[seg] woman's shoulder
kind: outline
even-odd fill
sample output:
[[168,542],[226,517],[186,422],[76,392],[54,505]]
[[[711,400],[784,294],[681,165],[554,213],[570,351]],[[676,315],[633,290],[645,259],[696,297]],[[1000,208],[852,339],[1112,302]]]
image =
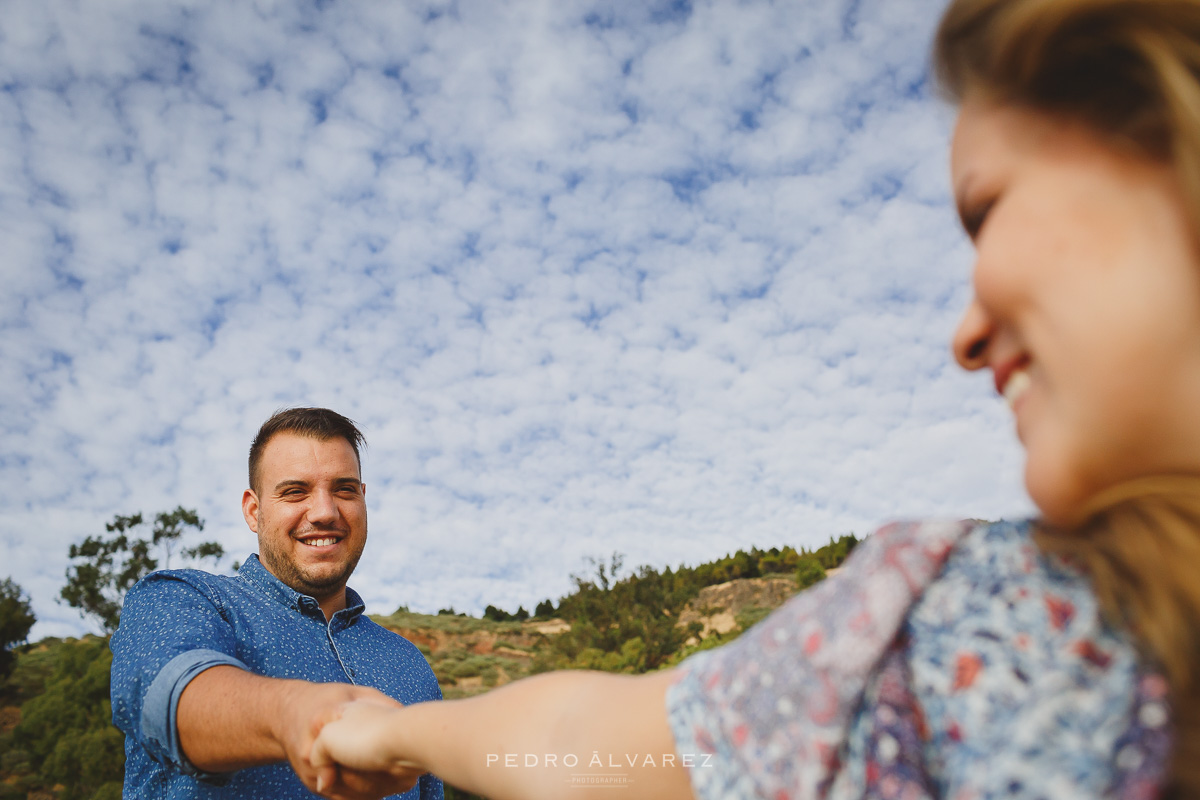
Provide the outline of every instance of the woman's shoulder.
[[989,652],[983,660],[1012,662],[1012,675],[1024,675],[1023,663],[1035,654],[1046,661],[1037,670],[1052,664],[1056,671],[1075,665],[1080,669],[1099,665],[1106,668],[1118,652],[1118,661],[1131,666],[1136,659],[1132,637],[1106,623],[1085,572],[1075,564],[1042,552],[1034,537],[1034,522],[1024,520],[983,523],[974,526],[956,542],[937,578],[930,583],[913,605],[905,624],[917,650],[931,656],[945,649],[944,657],[958,659],[965,647]]
[[1030,521],[981,523],[958,540],[942,571],[911,608],[902,632],[912,686],[922,708],[931,762],[949,795],[970,786],[985,795],[1007,785],[1072,787],[1066,794],[1101,795],[1123,779],[1113,771],[1116,753],[1129,749],[1138,759],[1157,739],[1132,730],[1137,708],[1162,709],[1152,690],[1163,683],[1144,664],[1130,635],[1106,623],[1083,569],[1039,551]]
[[[999,604],[1008,609],[1029,604],[1055,605],[1053,598],[1069,599],[1069,605],[1081,604],[1099,615],[1086,573],[1080,566],[1059,556],[1043,553],[1035,538],[1036,520],[1024,520],[977,521],[956,540],[936,581],[931,582],[928,592],[940,602],[957,595],[979,607]],[[965,608],[945,615],[960,617]],[[1062,608],[1061,613],[1072,613]]]

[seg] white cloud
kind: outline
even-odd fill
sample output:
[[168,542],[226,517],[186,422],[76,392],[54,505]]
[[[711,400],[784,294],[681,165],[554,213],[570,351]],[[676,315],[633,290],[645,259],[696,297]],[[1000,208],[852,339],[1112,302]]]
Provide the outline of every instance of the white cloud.
[[1009,421],[984,382],[950,367],[947,340],[964,299],[969,256],[947,199],[945,149],[951,116],[926,87],[926,48],[941,4],[930,0],[799,3],[613,3],[169,4],[143,0],[98,4],[12,2],[0,23],[0,235],[6,291],[0,295],[0,475],[13,496],[1,525],[7,570],[34,595],[38,636],[82,631],[77,615],[55,602],[70,545],[116,514],[195,506],[216,538],[240,559],[254,544],[238,513],[248,444],[261,420],[284,404],[331,405],[364,424],[372,543],[355,581],[374,611],[526,605],[564,593],[586,557],[622,551],[628,565],[695,563],[747,545],[809,545],[898,516],[1027,513]]

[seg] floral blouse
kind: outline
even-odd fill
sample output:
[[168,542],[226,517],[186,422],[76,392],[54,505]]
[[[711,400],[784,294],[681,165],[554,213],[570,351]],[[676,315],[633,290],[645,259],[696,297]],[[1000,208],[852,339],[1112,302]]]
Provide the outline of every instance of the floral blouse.
[[989,797],[1069,798],[1087,797],[1154,798],[1171,754],[1165,679],[1142,662],[1129,636],[1103,623],[1085,575],[1061,560],[1043,556],[1032,540],[1030,523],[894,523],[863,542],[839,572],[786,604],[730,645],[688,658],[666,699],[677,752],[690,755],[692,785],[700,798],[873,798],[974,800]]

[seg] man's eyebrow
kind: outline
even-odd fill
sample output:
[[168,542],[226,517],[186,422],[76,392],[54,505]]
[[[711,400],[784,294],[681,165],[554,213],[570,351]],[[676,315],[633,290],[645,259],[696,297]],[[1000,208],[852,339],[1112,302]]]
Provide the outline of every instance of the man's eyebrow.
[[[276,493],[288,488],[309,488],[309,482],[297,479],[289,479],[279,482],[274,488]],[[350,485],[357,487],[361,485],[361,479],[351,476],[344,476],[332,479],[332,483],[337,486]]]

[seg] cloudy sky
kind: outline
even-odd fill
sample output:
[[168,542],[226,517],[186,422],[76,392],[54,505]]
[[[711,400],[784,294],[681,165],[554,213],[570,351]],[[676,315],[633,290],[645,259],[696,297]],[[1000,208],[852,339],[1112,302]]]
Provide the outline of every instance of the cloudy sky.
[[31,594],[39,621],[31,638],[89,630],[74,610],[57,603],[70,547],[117,514],[195,507],[230,554],[223,570],[255,548],[239,512],[248,444],[261,421],[280,406],[330,405],[363,425],[371,540],[354,582],[373,612],[527,606],[564,594],[588,557],[623,552],[627,565],[698,563],[750,545],[816,546],[847,530],[863,535],[888,518],[938,515],[988,517],[1029,513],[1011,421],[985,376],[962,374],[950,361],[947,342],[969,291],[970,248],[957,228],[947,189],[946,146],[953,115],[929,84],[927,47],[943,0],[501,0],[360,2],[9,0],[0,19],[0,441],[2,576],[11,575]]

